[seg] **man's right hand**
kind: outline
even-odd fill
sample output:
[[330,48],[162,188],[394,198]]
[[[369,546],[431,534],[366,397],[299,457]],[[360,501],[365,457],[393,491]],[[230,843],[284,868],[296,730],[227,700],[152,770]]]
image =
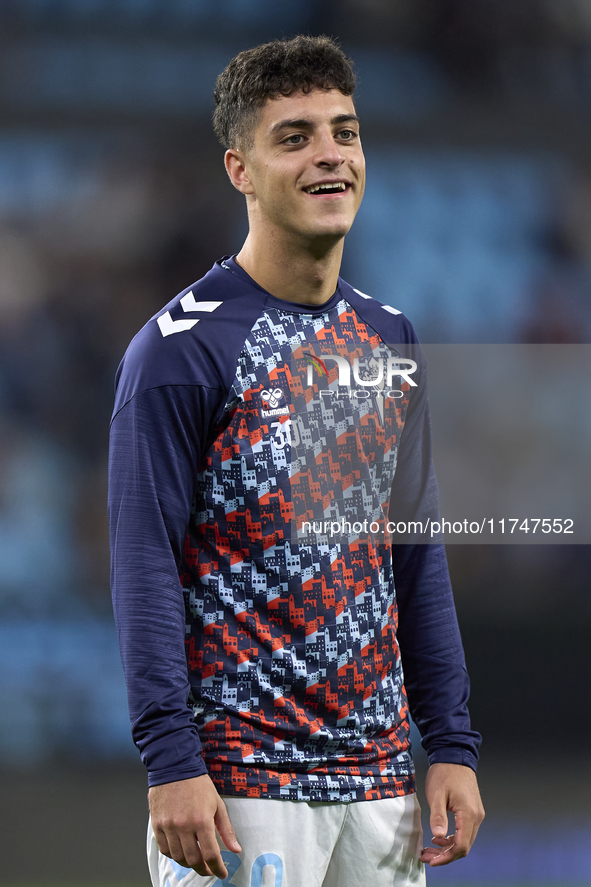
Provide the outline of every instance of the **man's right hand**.
[[237,840],[224,803],[208,775],[201,776],[151,787],[148,794],[152,826],[160,852],[185,867],[192,868],[201,876],[214,875],[223,880],[228,876],[216,836],[216,831],[228,849],[235,853],[241,852],[241,847]]

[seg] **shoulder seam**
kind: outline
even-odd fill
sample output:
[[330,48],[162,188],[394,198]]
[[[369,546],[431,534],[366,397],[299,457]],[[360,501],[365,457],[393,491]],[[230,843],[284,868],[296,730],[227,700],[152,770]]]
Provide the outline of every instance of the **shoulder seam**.
[[123,409],[124,409],[134,400],[139,396],[148,392],[165,388],[191,388],[198,387],[210,390],[211,391],[218,391],[223,393],[225,389],[221,387],[212,386],[197,382],[191,383],[164,383],[161,385],[155,385],[145,388],[140,391],[134,393],[111,417],[110,424],[112,424],[115,419]]

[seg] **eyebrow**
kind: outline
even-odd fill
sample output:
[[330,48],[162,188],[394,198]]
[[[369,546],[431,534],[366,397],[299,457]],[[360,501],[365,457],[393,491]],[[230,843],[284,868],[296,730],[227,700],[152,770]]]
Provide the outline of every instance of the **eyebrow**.
[[[306,128],[310,129],[314,127],[314,123],[309,119],[301,118],[295,119],[287,119],[274,124],[271,128],[270,132],[274,134],[288,128]],[[359,123],[359,119],[357,115],[351,114],[342,114],[331,119],[330,123],[332,126],[344,123],[351,122]]]

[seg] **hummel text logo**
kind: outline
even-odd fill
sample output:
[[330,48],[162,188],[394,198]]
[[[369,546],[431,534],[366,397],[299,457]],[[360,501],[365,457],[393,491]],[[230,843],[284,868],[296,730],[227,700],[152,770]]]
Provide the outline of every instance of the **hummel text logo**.
[[289,406],[285,404],[281,407],[278,406],[284,398],[283,392],[280,388],[261,390],[261,398],[271,409],[262,409],[261,414],[263,418],[267,418],[280,415],[287,415],[291,412]]

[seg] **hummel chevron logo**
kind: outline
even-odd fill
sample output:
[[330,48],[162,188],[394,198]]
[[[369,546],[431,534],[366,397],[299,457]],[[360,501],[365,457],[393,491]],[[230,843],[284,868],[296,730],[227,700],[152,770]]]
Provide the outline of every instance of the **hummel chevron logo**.
[[212,312],[223,303],[220,301],[201,301],[197,302],[192,291],[191,291],[183,297],[180,302],[184,312],[199,311]]
[[[169,311],[167,311],[156,319],[163,337],[179,332],[190,330],[199,322],[199,318],[191,319],[187,319],[173,320]],[[191,291],[181,298],[180,303],[184,312],[202,311],[207,312],[212,312],[218,308],[222,303],[222,301],[196,301],[193,292]]]

